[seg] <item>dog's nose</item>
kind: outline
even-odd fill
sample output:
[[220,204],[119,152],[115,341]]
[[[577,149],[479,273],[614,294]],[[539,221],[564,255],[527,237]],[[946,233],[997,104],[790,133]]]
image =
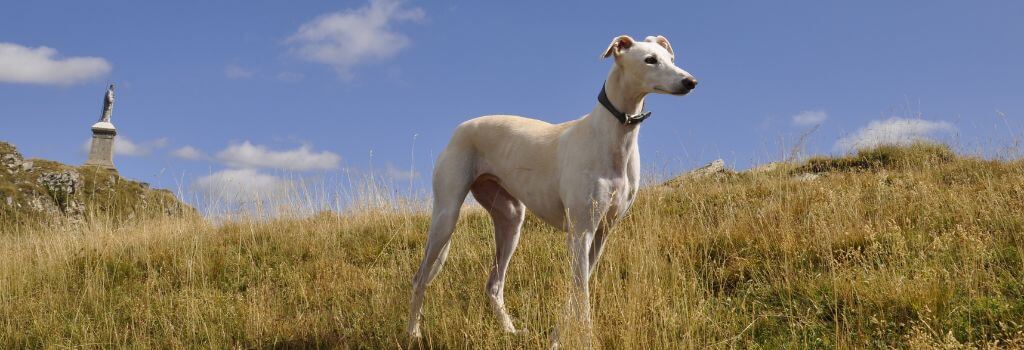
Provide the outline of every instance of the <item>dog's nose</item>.
[[695,78],[689,77],[682,80],[682,86],[688,90],[690,90],[694,89],[697,85],[697,81]]

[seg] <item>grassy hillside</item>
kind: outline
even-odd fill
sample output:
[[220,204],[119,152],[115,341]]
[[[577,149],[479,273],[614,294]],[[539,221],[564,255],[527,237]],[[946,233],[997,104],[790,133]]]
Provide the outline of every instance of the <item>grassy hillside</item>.
[[[910,147],[884,147],[841,158],[814,158],[800,164],[781,164],[768,171],[681,178],[643,190],[627,218],[616,229],[592,284],[596,333],[603,348],[932,348],[937,347],[1024,348],[1024,161],[1002,162],[961,157],[940,146],[918,145]],[[77,226],[57,226],[14,234],[0,229],[0,347],[99,347],[392,348],[401,346],[412,273],[421,255],[429,219],[424,213],[398,208],[296,219],[244,220],[215,225],[196,217],[158,217],[120,223],[97,219]],[[565,301],[569,275],[564,235],[529,217],[506,284],[507,304],[518,325],[529,330],[527,335],[502,335],[487,305],[483,287],[494,255],[490,220],[479,210],[466,210],[457,229],[447,266],[427,292],[423,345],[434,348],[544,348]],[[797,176],[817,172],[821,177]]]

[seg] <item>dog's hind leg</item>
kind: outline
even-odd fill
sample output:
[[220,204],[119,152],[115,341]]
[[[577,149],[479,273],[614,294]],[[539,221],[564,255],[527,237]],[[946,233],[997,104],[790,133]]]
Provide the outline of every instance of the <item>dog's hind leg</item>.
[[410,307],[407,331],[410,337],[416,338],[420,337],[419,320],[426,286],[433,280],[440,271],[446,259],[450,245],[450,240],[458,218],[460,210],[473,180],[473,161],[470,153],[465,150],[450,147],[441,156],[435,167],[433,186],[434,198],[432,216],[424,257],[413,279],[413,291],[410,302]]
[[511,318],[506,309],[503,296],[504,282],[509,263],[518,243],[522,225],[525,215],[525,207],[522,202],[513,197],[498,183],[493,180],[484,178],[477,181],[473,184],[471,190],[475,198],[489,213],[492,219],[495,231],[496,254],[494,264],[491,269],[486,288],[492,310],[496,315],[504,331],[512,333],[516,331]]

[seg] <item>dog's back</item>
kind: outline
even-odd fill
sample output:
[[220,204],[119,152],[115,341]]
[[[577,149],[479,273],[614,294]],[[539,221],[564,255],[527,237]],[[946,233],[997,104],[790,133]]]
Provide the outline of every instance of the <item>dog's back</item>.
[[562,208],[554,205],[559,203],[556,179],[559,175],[558,150],[562,135],[577,122],[576,120],[558,124],[551,124],[540,120],[510,115],[491,115],[479,117],[465,122],[457,127],[450,142],[435,167],[435,182],[439,179],[439,174],[452,172],[450,166],[463,162],[460,158],[471,158],[472,178],[491,175],[512,195],[522,199],[526,205],[546,221],[551,220],[553,225],[560,226]]

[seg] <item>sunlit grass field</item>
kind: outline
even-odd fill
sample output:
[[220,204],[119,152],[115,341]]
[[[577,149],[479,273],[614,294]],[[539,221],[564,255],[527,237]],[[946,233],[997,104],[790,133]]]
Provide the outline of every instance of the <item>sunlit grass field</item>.
[[[629,215],[615,229],[591,286],[597,345],[602,348],[1024,348],[1024,161],[986,160],[955,155],[944,147],[920,144],[908,147],[883,147],[840,158],[817,158],[764,171],[677,180],[643,189]],[[422,342],[410,344],[403,334],[412,274],[422,255],[429,218],[422,203],[398,203],[389,206],[369,205],[341,213],[322,213],[306,217],[248,218],[214,221],[199,216],[165,217],[116,224],[100,219],[74,224],[56,222],[41,226],[0,226],[0,348],[402,348],[546,348],[567,297],[570,276],[564,234],[529,216],[508,276],[505,299],[518,327],[528,329],[527,334],[503,335],[488,306],[484,288],[495,250],[490,220],[481,209],[464,209],[445,269],[427,291]],[[796,175],[811,172],[825,174],[816,180],[798,179]]]

